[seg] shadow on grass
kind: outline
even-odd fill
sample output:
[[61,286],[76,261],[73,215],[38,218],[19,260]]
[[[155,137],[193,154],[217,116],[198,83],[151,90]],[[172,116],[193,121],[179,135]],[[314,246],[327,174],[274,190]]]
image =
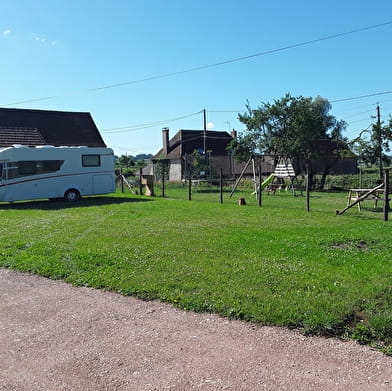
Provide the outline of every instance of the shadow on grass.
[[0,204],[0,210],[6,210],[13,209],[17,210],[28,209],[53,210],[65,209],[72,208],[96,206],[116,204],[126,203],[145,202],[149,202],[154,201],[154,199],[136,198],[121,197],[101,196],[96,197],[86,197],[76,201],[71,202],[60,199],[47,200],[27,201],[22,201],[11,203],[4,203]]

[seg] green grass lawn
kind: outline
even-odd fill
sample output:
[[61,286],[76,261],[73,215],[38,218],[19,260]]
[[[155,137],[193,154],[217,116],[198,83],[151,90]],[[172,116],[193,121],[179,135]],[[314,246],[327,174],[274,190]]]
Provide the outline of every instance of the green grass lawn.
[[[214,312],[225,316],[263,324],[298,328],[306,333],[348,337],[380,348],[387,353],[392,352],[392,222],[383,222],[381,211],[373,211],[369,202],[361,213],[354,207],[339,217],[334,210],[345,208],[345,193],[312,193],[310,213],[305,212],[305,198],[283,193],[263,197],[263,206],[259,208],[251,191],[237,192],[230,200],[225,192],[223,205],[219,203],[219,195],[206,188],[193,193],[191,202],[187,200],[187,188],[166,189],[167,198],[117,194],[108,196],[86,198],[74,204],[44,201],[0,204],[1,231],[0,266],[33,273],[79,285],[101,288],[146,299],[159,299],[189,310]],[[240,195],[246,197],[247,205],[239,206],[236,201]]]

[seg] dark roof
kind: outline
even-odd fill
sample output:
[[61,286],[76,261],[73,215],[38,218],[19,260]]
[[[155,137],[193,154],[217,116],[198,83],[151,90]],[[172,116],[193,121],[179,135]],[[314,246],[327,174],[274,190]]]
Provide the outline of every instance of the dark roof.
[[0,146],[10,146],[14,144],[35,145],[74,146],[105,147],[106,146],[90,114],[90,113],[21,109],[0,108]]
[[[232,137],[227,131],[214,131],[208,130],[204,132],[203,130],[185,130],[181,129],[169,140],[168,153],[165,157],[171,159],[177,159],[187,154],[192,154],[196,150],[204,151],[204,134],[205,136],[205,145],[207,151],[212,151],[212,155],[217,156],[226,155],[229,153],[226,149],[227,145],[232,141]],[[163,148],[154,156],[156,157],[163,156]]]
[[10,146],[14,144],[20,144],[24,145],[31,146],[45,145],[46,143],[38,129],[32,129],[8,128],[0,127],[0,147],[6,147]]

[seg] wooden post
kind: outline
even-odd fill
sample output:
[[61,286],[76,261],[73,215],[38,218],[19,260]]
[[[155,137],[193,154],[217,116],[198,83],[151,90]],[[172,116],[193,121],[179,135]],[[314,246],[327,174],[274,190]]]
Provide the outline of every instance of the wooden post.
[[140,168],[139,171],[139,194],[142,195],[143,195],[142,188],[142,168]]
[[120,172],[121,188],[121,192],[124,193],[124,181],[123,176],[122,167],[120,167]]
[[384,221],[388,221],[389,205],[389,171],[387,168],[384,172]]
[[306,211],[309,212],[310,210],[310,182],[309,178],[310,174],[310,169],[309,162],[307,162],[306,165]]
[[220,203],[223,204],[223,170],[224,169],[220,168]]
[[191,171],[191,167],[192,166],[188,165],[188,200],[191,201],[192,195],[191,196],[192,192],[192,186]]
[[258,205],[261,206],[262,204],[262,180],[261,169],[261,165],[259,165],[259,179],[258,196]]
[[237,187],[244,174],[250,163],[253,159],[253,156],[251,156],[248,160],[242,171],[233,188],[230,194],[230,198],[231,198]]
[[163,163],[162,166],[162,196],[164,199],[165,195],[165,163]]

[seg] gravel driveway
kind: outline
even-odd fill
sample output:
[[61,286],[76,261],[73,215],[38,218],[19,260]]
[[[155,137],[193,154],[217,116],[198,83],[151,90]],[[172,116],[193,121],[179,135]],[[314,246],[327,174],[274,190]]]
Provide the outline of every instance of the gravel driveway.
[[76,288],[61,282],[0,269],[0,390],[52,391],[61,390],[236,390],[345,390],[392,390],[392,358],[355,343],[314,337],[304,337],[296,332],[278,328],[254,326],[243,322],[226,320],[210,314],[197,314],[181,311],[159,302],[148,302],[88,288]]

